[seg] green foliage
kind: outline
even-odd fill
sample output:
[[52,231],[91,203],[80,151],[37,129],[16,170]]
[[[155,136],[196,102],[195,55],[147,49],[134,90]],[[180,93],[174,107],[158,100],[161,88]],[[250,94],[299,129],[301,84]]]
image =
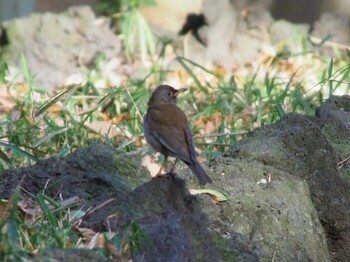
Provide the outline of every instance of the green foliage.
[[[35,220],[29,220],[25,213],[20,209],[20,198],[19,193],[15,193],[8,203],[4,202],[0,206],[5,210],[2,213],[0,221],[0,257],[5,261],[20,261],[28,256],[48,247],[65,248],[75,246],[79,238],[78,233],[72,229],[72,224],[69,219],[69,211],[68,207],[61,207],[59,203],[40,193],[37,196],[37,201],[44,215],[36,217]],[[54,212],[49,208],[47,200],[48,200],[57,207]]]
[[100,11],[108,15],[112,15],[117,18],[117,28],[120,28],[124,44],[125,53],[128,59],[132,60],[135,54],[140,54],[143,63],[145,63],[147,59],[147,55],[153,55],[155,52],[155,38],[151,29],[139,9],[141,5],[147,6],[156,4],[154,0],[129,0],[131,1],[123,0],[102,0],[99,5]]

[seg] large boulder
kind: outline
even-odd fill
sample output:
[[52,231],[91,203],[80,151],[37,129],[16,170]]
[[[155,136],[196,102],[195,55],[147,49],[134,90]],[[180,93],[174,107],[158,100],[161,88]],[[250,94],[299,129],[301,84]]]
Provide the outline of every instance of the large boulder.
[[27,17],[12,20],[2,23],[0,31],[0,47],[4,59],[22,67],[21,55],[24,55],[33,79],[33,85],[48,89],[52,89],[67,83],[68,79],[74,75],[87,75],[86,68],[90,67],[102,56],[109,58],[117,57],[120,53],[121,49],[121,42],[109,25],[110,24],[108,20],[97,19],[90,7],[72,7],[65,12],[60,14],[47,13],[41,14],[33,14]]
[[[231,150],[227,155],[232,158],[257,161],[265,166],[272,166],[277,169],[286,172],[300,180],[305,180],[308,185],[311,200],[317,212],[320,221],[326,233],[329,250],[333,260],[338,261],[345,261],[350,255],[350,194],[349,185],[341,176],[337,164],[338,159],[337,154],[331,142],[334,138],[327,139],[323,132],[327,132],[325,127],[322,133],[321,129],[328,121],[331,122],[338,120],[338,129],[339,133],[334,133],[335,137],[342,137],[345,128],[341,129],[340,125],[346,125],[346,122],[349,117],[349,112],[343,112],[346,116],[342,121],[339,117],[339,113],[335,111],[327,115],[333,119],[326,120],[326,116],[320,119],[312,117],[307,117],[293,113],[285,116],[283,120],[275,124],[254,131],[253,135],[240,143]],[[319,114],[326,111],[327,104],[318,110]],[[335,100],[349,100],[349,97],[342,97]],[[336,98],[330,98],[330,102]],[[346,151],[350,149],[342,149],[342,151]],[[345,110],[337,108],[341,111]]]
[[210,163],[213,170],[215,183],[213,187],[217,190],[226,194],[229,199],[228,203],[224,203],[221,207],[217,217],[213,214],[212,207],[206,205],[205,209],[211,221],[211,227],[230,239],[236,231],[260,248],[262,261],[330,261],[326,238],[315,208],[310,198],[310,192],[307,184],[304,180],[273,166],[267,165],[257,160],[233,158],[228,154]]

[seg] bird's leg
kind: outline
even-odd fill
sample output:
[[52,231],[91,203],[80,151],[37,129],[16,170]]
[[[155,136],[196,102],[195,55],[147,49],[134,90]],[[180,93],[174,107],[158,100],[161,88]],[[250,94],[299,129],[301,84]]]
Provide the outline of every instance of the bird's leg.
[[164,156],[164,160],[162,164],[160,169],[156,175],[158,178],[158,176],[162,176],[162,174],[163,176],[162,171],[167,162],[168,156]]
[[176,158],[172,167],[169,172],[169,173],[173,173],[173,171],[175,168],[175,166],[178,160],[178,158]]

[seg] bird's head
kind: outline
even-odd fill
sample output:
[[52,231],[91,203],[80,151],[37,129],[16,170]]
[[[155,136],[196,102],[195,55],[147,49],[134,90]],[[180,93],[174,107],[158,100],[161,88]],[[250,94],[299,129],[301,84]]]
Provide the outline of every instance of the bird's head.
[[175,89],[172,87],[168,85],[160,85],[154,90],[149,100],[148,105],[149,106],[153,104],[165,104],[167,103],[176,104],[177,95],[182,92],[183,92],[187,90],[187,88]]

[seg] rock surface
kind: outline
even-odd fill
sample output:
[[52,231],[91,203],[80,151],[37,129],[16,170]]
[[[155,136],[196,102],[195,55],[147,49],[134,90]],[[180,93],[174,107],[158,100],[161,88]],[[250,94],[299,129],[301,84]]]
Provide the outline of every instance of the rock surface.
[[[0,176],[0,198],[9,198],[14,189],[17,185],[34,194],[43,188],[46,182],[50,179],[46,194],[54,196],[61,192],[64,197],[77,196],[84,200],[83,209],[103,203],[112,197],[113,201],[86,216],[83,222],[84,226],[102,232],[110,229],[122,230],[121,227],[132,220],[142,227],[152,243],[142,242],[140,252],[134,255],[133,261],[324,261],[346,261],[350,254],[350,187],[347,179],[349,160],[338,166],[339,159],[343,159],[349,152],[349,140],[350,96],[330,97],[316,112],[316,117],[308,117],[296,114],[288,114],[280,122],[255,130],[251,136],[241,141],[225,154],[210,163],[210,174],[214,182],[209,188],[219,191],[227,196],[229,200],[218,205],[214,203],[208,195],[191,195],[186,185],[192,185],[192,176],[184,180],[171,174],[160,178],[150,179],[145,172],[137,173],[138,168],[134,161],[128,160],[115,154],[112,148],[98,143],[80,150],[62,159],[52,158],[40,161],[34,166],[3,172]],[[137,215],[132,218],[128,210]]]
[[82,72],[86,75],[85,69],[93,65],[99,57],[104,56],[108,58],[116,57],[120,54],[121,48],[121,42],[114,32],[110,29],[108,21],[97,20],[93,12],[90,7],[73,7],[61,14],[46,13],[42,14],[34,14],[28,17],[20,18],[3,23],[0,30],[0,45],[5,59],[21,66],[21,55],[23,54],[33,77],[33,85],[48,89],[52,89],[67,83],[67,79]]
[[349,215],[350,209],[349,202],[350,198],[349,191],[349,187],[340,176],[337,167],[337,157],[333,148],[321,131],[317,123],[317,119],[294,114],[289,114],[281,121],[273,125],[255,131],[253,135],[235,147],[229,154],[229,157],[249,159],[257,161],[267,166],[272,166],[280,170],[282,170],[307,182],[310,192],[312,202],[317,211],[319,219],[322,224],[327,235],[328,246],[335,261],[342,261],[349,256],[349,248],[350,224]]

